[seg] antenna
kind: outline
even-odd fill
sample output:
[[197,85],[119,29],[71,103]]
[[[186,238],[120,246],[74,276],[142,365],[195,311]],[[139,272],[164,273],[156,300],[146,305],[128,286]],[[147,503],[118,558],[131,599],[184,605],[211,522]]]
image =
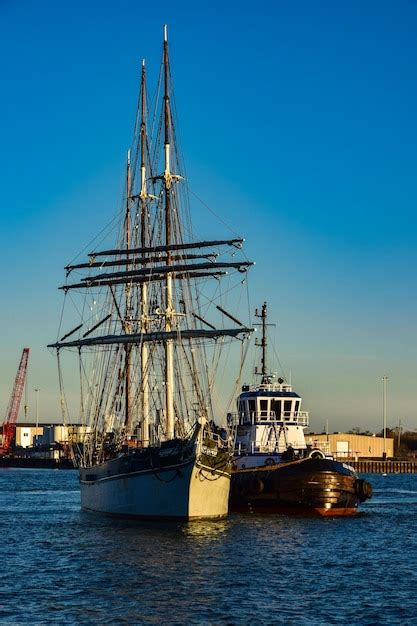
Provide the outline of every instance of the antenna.
[[268,326],[274,326],[274,324],[267,324],[267,304],[265,301],[262,307],[260,315],[257,308],[255,311],[255,317],[261,318],[262,322],[259,324],[254,324],[262,326],[262,338],[260,343],[256,338],[255,343],[256,346],[262,347],[261,372],[254,371],[256,374],[260,374],[262,376],[261,383],[266,384],[270,382],[272,376],[267,373],[266,351],[267,347],[266,328]]

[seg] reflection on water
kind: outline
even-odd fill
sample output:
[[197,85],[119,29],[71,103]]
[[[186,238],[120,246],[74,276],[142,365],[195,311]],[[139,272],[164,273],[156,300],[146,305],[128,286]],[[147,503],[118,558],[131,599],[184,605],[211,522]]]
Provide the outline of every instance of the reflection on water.
[[187,538],[208,541],[219,541],[222,534],[226,532],[230,523],[229,518],[224,520],[218,520],[214,521],[206,520],[195,520],[184,524],[181,529],[183,535]]
[[[4,538],[1,555],[7,566],[0,571],[0,590],[14,601],[0,605],[0,624],[18,623],[113,624],[262,624],[266,623],[311,624],[372,624],[415,623],[417,576],[412,557],[417,551],[417,475],[372,476],[375,496],[362,507],[362,513],[355,518],[293,518],[286,516],[232,515],[227,520],[159,523],[116,520],[80,511],[77,472],[25,471],[0,473],[0,529]],[[38,593],[28,593],[28,589],[42,590]]]

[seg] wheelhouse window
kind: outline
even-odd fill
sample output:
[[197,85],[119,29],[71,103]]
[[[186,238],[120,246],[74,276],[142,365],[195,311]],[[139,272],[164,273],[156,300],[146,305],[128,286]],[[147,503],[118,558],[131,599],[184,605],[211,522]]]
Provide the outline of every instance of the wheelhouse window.
[[249,408],[249,412],[251,416],[255,413],[256,409],[256,402],[254,399],[250,399],[248,402]]
[[300,402],[301,401],[296,401],[295,404],[295,412],[297,413],[299,412]]
[[262,417],[267,417],[268,415],[268,400],[264,399],[262,400],[260,400],[260,412]]
[[281,416],[281,401],[273,400],[272,403],[272,408],[271,410],[275,413],[275,417],[279,419]]
[[291,411],[292,401],[290,400],[285,400],[284,403],[284,412],[286,413],[290,413]]

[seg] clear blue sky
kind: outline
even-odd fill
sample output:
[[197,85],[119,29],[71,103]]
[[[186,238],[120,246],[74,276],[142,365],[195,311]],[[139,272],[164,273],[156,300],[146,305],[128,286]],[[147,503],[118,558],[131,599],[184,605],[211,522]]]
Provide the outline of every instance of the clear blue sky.
[[[30,388],[41,387],[41,417],[53,419],[59,415],[55,361],[45,347],[56,335],[61,299],[62,268],[114,214],[120,200],[125,154],[131,136],[141,57],[146,57],[150,76],[159,67],[162,24],[167,21],[182,145],[191,187],[247,240],[246,253],[258,263],[249,280],[253,307],[268,299],[271,318],[278,324],[275,338],[280,359],[311,413],[312,428],[321,429],[328,418],[331,431],[358,425],[375,430],[381,429],[383,373],[389,374],[389,423],[395,425],[400,417],[407,428],[417,428],[417,287],[415,278],[417,262],[417,5],[411,1],[325,2],[307,0],[243,2],[177,2],[99,1],[0,1],[0,52],[3,60],[0,111],[2,148],[0,152],[2,291],[0,313],[0,407],[4,414],[22,346],[31,346]],[[216,222],[206,235],[220,234]],[[34,416],[33,393],[30,411]]]

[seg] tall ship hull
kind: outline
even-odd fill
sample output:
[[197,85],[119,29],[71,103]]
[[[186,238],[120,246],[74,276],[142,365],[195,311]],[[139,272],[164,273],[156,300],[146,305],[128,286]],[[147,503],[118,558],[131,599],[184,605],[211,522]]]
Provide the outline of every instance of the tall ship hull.
[[353,469],[347,465],[331,459],[321,459],[307,458],[297,461],[269,465],[255,469],[241,469],[233,473],[230,501],[230,510],[235,512],[274,513],[326,516],[351,516],[356,514],[360,503],[370,497],[372,491],[368,482],[357,477]]
[[195,445],[179,443],[175,447],[150,449],[145,452],[133,452],[89,468],[81,468],[80,474],[81,505],[84,510],[121,517],[129,517],[143,519],[219,519],[227,516],[230,485],[229,454],[225,453],[210,457],[203,455],[197,459]]
[[359,478],[353,468],[332,458],[328,451],[306,446],[304,431],[309,422],[308,412],[301,411],[301,398],[284,379],[268,373],[266,365],[266,353],[267,341],[266,332],[267,306],[264,302],[261,314],[255,314],[262,319],[262,342],[255,344],[262,347],[261,383],[253,385],[244,385],[237,401],[237,415],[229,414],[229,424],[235,428],[235,449],[230,499],[230,510],[238,512],[305,514],[324,516],[350,516],[356,514],[359,504],[372,496],[372,488],[369,482]]

